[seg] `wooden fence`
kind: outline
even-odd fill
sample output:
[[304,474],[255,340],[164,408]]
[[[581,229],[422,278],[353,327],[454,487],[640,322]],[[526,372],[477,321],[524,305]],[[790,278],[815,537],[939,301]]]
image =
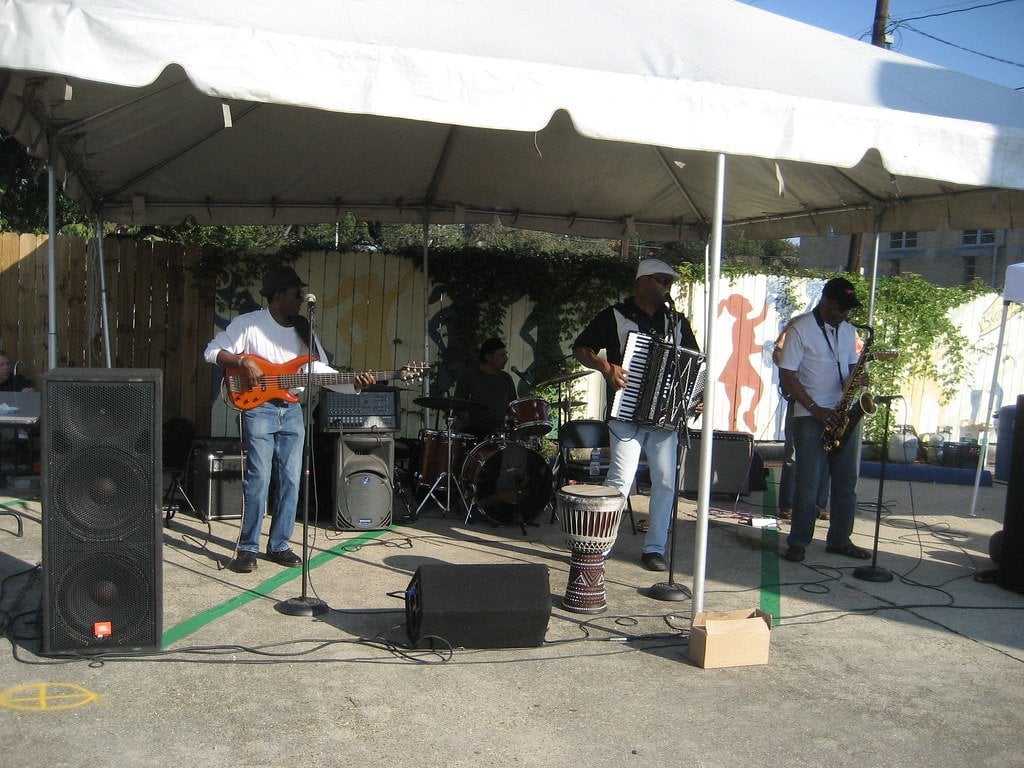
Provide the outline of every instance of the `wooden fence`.
[[[164,371],[163,417],[183,416],[193,420],[201,434],[237,435],[237,417],[217,398],[218,370],[202,361],[202,351],[214,333],[231,319],[215,309],[217,294],[233,292],[235,277],[226,273],[200,282],[195,275],[197,251],[167,244],[107,239],[104,249],[112,363],[115,367],[154,367]],[[316,325],[334,365],[346,370],[395,369],[407,362],[436,361],[447,339],[451,302],[435,285],[426,290],[423,273],[406,259],[381,253],[305,253],[294,265],[318,297]],[[707,379],[716,386],[715,429],[749,431],[759,440],[782,439],[782,416],[771,358],[772,343],[788,315],[787,297],[797,296],[801,311],[816,301],[821,281],[802,281],[788,286],[776,277],[750,276],[723,280],[719,286],[716,364]],[[992,293],[956,310],[953,318],[973,344],[970,354],[972,375],[951,402],[942,403],[935,384],[907,381],[900,392],[906,399],[894,407],[892,424],[911,424],[922,434],[950,425],[953,439],[975,438],[987,407],[1002,307],[1001,299]],[[0,237],[0,347],[19,361],[19,371],[37,380],[47,367],[48,332],[47,238],[3,233]],[[57,354],[59,366],[103,366],[99,282],[91,240],[57,239]],[[1013,304],[1006,327],[996,404],[1011,404],[1024,389],[1024,312]],[[525,372],[534,360],[533,340],[527,330],[532,304],[523,299],[507,311],[502,332],[509,346],[511,364]],[[572,410],[572,418],[600,417],[604,400],[602,377],[592,375],[567,384],[561,397],[587,403]],[[423,428],[438,428],[437,412],[420,409],[412,401],[424,391],[418,384],[402,392],[401,436],[413,437]],[[702,339],[708,310],[703,285],[684,286],[679,304]],[[454,372],[445,371],[433,386],[434,393],[450,384]],[[258,286],[247,286],[254,307],[259,305]]]
[[[156,368],[164,371],[163,417],[181,416],[191,419],[202,433],[210,430],[210,368],[196,358],[209,339],[214,318],[213,281],[197,282],[193,271],[199,251],[169,244],[110,239],[104,241],[104,262],[111,363],[116,368]],[[0,347],[18,362],[18,371],[38,383],[48,367],[50,338],[48,237],[5,233],[0,236]],[[56,321],[54,329],[58,367],[105,367],[98,260],[94,240],[58,237],[55,249]]]

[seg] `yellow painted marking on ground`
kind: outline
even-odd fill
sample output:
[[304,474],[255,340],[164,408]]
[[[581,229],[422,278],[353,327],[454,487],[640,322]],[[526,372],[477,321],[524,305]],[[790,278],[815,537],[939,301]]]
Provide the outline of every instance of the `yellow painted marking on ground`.
[[99,701],[99,695],[81,686],[65,683],[47,683],[43,682],[13,687],[0,692],[0,706],[21,711],[65,711]]

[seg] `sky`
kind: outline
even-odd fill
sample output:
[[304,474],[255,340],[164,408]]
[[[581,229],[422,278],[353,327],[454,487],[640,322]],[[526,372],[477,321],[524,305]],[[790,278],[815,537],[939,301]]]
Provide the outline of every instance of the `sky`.
[[[958,2],[947,0],[889,0],[889,26],[897,25],[891,50],[1014,89],[1024,89],[1024,0],[969,0]],[[741,0],[745,4],[843,35],[870,43],[876,0]]]

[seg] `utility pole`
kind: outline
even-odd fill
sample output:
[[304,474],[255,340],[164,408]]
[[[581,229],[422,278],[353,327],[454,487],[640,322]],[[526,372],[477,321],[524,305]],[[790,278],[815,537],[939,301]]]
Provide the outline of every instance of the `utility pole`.
[[[888,0],[876,0],[875,13],[873,22],[871,42],[874,46],[886,48],[886,30],[888,19]],[[863,233],[855,233],[850,235],[846,271],[850,273],[859,273],[862,266],[863,242]]]

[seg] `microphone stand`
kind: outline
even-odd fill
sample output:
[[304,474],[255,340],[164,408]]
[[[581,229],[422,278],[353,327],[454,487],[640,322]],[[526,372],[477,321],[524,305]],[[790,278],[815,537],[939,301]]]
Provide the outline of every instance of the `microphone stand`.
[[[647,596],[657,600],[677,602],[692,598],[692,594],[688,587],[674,583],[675,547],[680,486],[683,445],[677,431],[676,457],[673,482],[673,501],[668,531],[669,551],[667,581],[656,583],[649,588]],[[680,341],[677,337],[677,325],[675,309],[670,296],[666,294],[668,313],[672,331],[671,367],[674,372],[673,392],[669,400],[671,406],[670,417],[677,413],[682,413],[682,429],[689,445],[689,430],[687,426],[685,395],[685,387],[681,387],[684,370],[689,373],[689,363],[684,369],[681,365],[681,357],[679,353]]]
[[315,341],[314,323],[315,315],[315,297],[310,293],[308,313],[310,329],[309,338],[309,350],[311,359],[307,364],[307,381],[303,397],[305,404],[303,454],[302,464],[303,480],[301,594],[297,597],[288,598],[275,604],[275,609],[284,614],[294,616],[317,616],[326,613],[330,610],[326,602],[308,594],[309,555],[308,538],[310,461],[312,436],[310,399],[313,381],[312,376]]
[[888,570],[877,565],[878,547],[885,475],[887,462],[889,424],[892,399],[902,396],[894,395],[892,396],[879,396],[874,398],[875,402],[884,403],[885,407],[878,488],[872,557],[871,566],[859,566],[853,570],[853,576],[862,580],[874,582],[888,582],[893,580],[893,574]]

